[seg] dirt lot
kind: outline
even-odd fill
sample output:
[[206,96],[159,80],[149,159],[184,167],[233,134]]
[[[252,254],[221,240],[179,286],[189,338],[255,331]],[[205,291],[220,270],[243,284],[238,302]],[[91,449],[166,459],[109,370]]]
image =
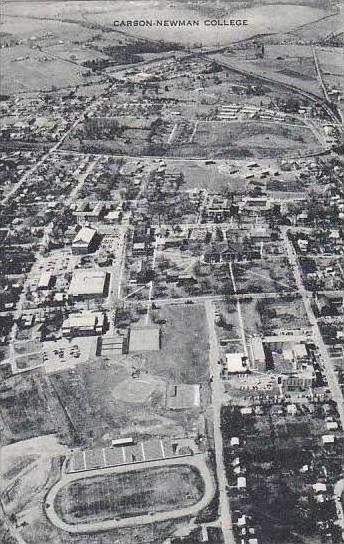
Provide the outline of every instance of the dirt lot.
[[56,510],[65,522],[73,524],[84,522],[99,521],[112,518],[115,514],[117,519],[137,515],[143,515],[151,511],[160,512],[177,508],[182,508],[196,503],[201,498],[203,490],[203,483],[198,473],[190,467],[185,466],[164,468],[154,468],[103,477],[91,478],[78,481],[66,486],[59,492],[56,502]]

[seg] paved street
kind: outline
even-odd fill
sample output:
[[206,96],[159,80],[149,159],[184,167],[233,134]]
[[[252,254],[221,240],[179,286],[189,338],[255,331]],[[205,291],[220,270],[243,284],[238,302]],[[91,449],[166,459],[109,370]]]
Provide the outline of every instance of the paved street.
[[220,520],[225,544],[235,544],[235,541],[232,526],[232,520],[229,501],[227,494],[227,480],[223,455],[223,441],[221,429],[221,407],[224,401],[224,386],[220,374],[220,366],[218,365],[219,357],[219,351],[215,328],[215,310],[212,302],[207,302],[205,305],[207,317],[209,334],[209,354],[211,374],[211,388],[212,396],[211,400],[213,417],[215,454],[219,493],[219,508]]
[[333,398],[336,402],[341,422],[342,428],[344,428],[344,406],[343,397],[334,368],[334,365],[329,356],[328,351],[322,337],[312,306],[312,298],[311,294],[307,292],[303,284],[300,267],[298,261],[297,255],[292,243],[287,236],[288,229],[286,226],[282,231],[283,240],[286,248],[289,261],[293,269],[294,275],[298,289],[303,301],[306,311],[308,319],[311,325],[314,340],[319,349],[320,356],[324,366],[329,389]]

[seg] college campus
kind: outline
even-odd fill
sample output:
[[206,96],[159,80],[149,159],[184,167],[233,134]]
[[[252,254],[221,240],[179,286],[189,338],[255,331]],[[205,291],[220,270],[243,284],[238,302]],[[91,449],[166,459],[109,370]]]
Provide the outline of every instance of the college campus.
[[344,59],[343,4],[336,0],[215,0],[112,0],[4,0],[1,10],[0,45],[1,78],[0,89],[0,252],[0,541],[5,544],[338,544],[344,541]]

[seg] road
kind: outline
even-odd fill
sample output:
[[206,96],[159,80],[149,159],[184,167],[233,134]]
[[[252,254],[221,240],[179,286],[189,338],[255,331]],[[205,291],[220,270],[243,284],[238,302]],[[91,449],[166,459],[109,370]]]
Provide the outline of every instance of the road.
[[220,522],[224,539],[224,544],[235,544],[235,540],[233,532],[233,527],[229,501],[227,494],[227,480],[223,455],[223,441],[221,429],[221,407],[224,401],[224,385],[220,375],[220,369],[218,362],[220,358],[215,328],[215,310],[212,302],[207,302],[205,306],[208,324],[209,334],[209,354],[211,374],[212,378],[211,385],[211,399],[213,415],[214,439],[214,443],[216,466],[216,471],[218,480],[219,500],[219,508]]
[[[240,302],[239,298],[237,298],[237,312],[240,326],[240,330],[243,348],[244,348],[245,355],[248,359],[249,357],[248,349],[247,345],[244,327],[243,319]],[[229,265],[229,270],[235,296],[236,294],[237,296],[237,289],[234,275],[232,262],[230,262]]]
[[321,69],[316,50],[314,46],[312,44],[312,52],[315,66],[317,74],[318,79],[324,95],[326,101],[330,103],[330,99],[328,94],[327,89],[324,83]]
[[[75,534],[82,533],[94,533],[126,527],[132,527],[145,524],[149,524],[163,522],[187,516],[195,516],[201,511],[206,508],[213,498],[215,493],[215,483],[208,467],[202,454],[198,455],[155,461],[91,470],[84,473],[74,473],[64,474],[61,480],[54,485],[47,494],[45,502],[45,511],[48,518],[52,524],[66,532]],[[88,478],[118,474],[158,467],[176,466],[177,465],[184,465],[194,467],[199,471],[203,479],[204,485],[204,494],[200,501],[186,508],[178,509],[121,519],[109,519],[102,521],[95,521],[88,523],[80,523],[73,525],[66,523],[59,517],[54,508],[55,499],[59,491],[69,483]]]
[[330,358],[325,344],[322,337],[312,306],[312,296],[305,288],[302,280],[301,271],[296,253],[292,243],[288,237],[288,227],[283,227],[281,230],[283,239],[286,249],[288,259],[292,267],[298,290],[302,298],[309,322],[311,326],[314,341],[318,347],[321,358],[324,365],[325,373],[328,383],[328,387],[331,393],[333,400],[337,403],[337,407],[341,422],[342,428],[344,428],[344,407],[343,396],[338,382],[333,363]]
[[[153,299],[154,304],[159,306],[166,305],[191,304],[189,303],[199,304],[207,302],[227,300],[235,301],[236,300],[245,300],[256,299],[256,300],[268,298],[286,298],[291,296],[295,296],[296,292],[295,290],[287,292],[275,292],[243,293],[233,293],[225,295],[212,295],[212,294],[194,297],[192,296],[187,297],[165,298],[161,298]],[[119,299],[129,304],[140,306],[147,303],[149,299],[133,300],[128,300],[129,297]]]
[[334,493],[336,501],[336,506],[338,519],[342,532],[342,538],[344,543],[344,513],[342,500],[344,492],[344,478],[342,478],[335,484],[334,489]]
[[0,497],[0,508],[1,514],[0,514],[4,521],[4,523],[13,539],[19,544],[27,544],[22,537],[17,527],[13,524],[12,524],[7,515],[4,506],[3,501]]
[[[153,290],[153,281],[152,279],[149,283],[149,292],[147,305],[147,309],[146,320],[145,319],[146,325],[149,323],[151,306],[152,306]],[[155,268],[157,255],[158,251],[157,246],[157,241],[155,241],[155,245],[153,255],[151,268],[153,272]]]
[[[102,97],[102,93],[98,98],[87,107],[77,118],[65,133],[61,137],[56,144],[49,149],[41,158],[38,162],[37,162],[23,175],[19,181],[15,186],[6,196],[3,200],[1,204],[6,204],[16,193],[22,186],[39,168],[52,154],[60,148],[68,136],[74,131],[78,124],[84,120],[85,116],[94,111],[98,103]],[[66,152],[68,155],[69,151]]]

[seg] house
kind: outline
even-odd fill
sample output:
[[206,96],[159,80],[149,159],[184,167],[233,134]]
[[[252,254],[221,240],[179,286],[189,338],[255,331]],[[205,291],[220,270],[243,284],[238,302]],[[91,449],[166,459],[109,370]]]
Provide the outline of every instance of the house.
[[253,413],[253,409],[250,407],[242,407],[240,410],[241,414],[244,415],[252,415]]
[[226,242],[222,242],[215,244],[211,244],[205,251],[201,258],[201,262],[203,262],[206,264],[221,264],[228,263],[232,261],[235,262],[244,260],[243,249],[242,245],[232,243],[230,248]]
[[326,423],[326,427],[328,431],[334,431],[338,429],[338,423],[335,421],[327,421]]
[[96,243],[96,237],[97,231],[88,227],[82,227],[75,237],[72,243],[72,253],[75,255],[84,255],[89,253],[95,249]]
[[231,211],[231,201],[223,196],[215,194],[213,195],[209,195],[204,214],[205,219],[213,223],[217,223],[222,222],[226,220],[230,217]]
[[268,228],[262,226],[260,227],[255,227],[255,229],[250,233],[250,237],[253,242],[265,242],[270,240],[271,238],[271,234]]
[[189,285],[195,283],[197,283],[197,281],[191,274],[183,273],[179,275],[178,280],[178,285]]
[[135,283],[140,285],[146,283],[151,280],[152,271],[150,263],[141,259],[134,263],[134,264],[130,271],[130,283]]
[[165,272],[165,276],[166,282],[170,283],[177,282],[179,277],[179,272],[176,270],[170,269]]
[[165,238],[164,243],[164,248],[167,249],[172,248],[176,248],[180,247],[183,243],[184,242],[184,238],[180,236],[175,235],[173,236],[169,236]]
[[241,476],[237,478],[237,488],[240,489],[245,489],[246,487],[246,478],[242,476]]
[[145,242],[134,242],[132,248],[132,255],[136,257],[144,256],[146,253],[146,246]]
[[323,435],[322,437],[322,441],[323,445],[331,445],[335,443],[335,439],[334,435]]
[[287,405],[287,414],[291,416],[295,416],[297,413],[297,407],[296,405],[292,403]]
[[118,210],[114,210],[116,211],[111,211],[104,217],[104,221],[107,223],[111,223],[111,224],[115,223],[116,224],[120,224],[122,220],[123,216],[123,215],[122,211]]

